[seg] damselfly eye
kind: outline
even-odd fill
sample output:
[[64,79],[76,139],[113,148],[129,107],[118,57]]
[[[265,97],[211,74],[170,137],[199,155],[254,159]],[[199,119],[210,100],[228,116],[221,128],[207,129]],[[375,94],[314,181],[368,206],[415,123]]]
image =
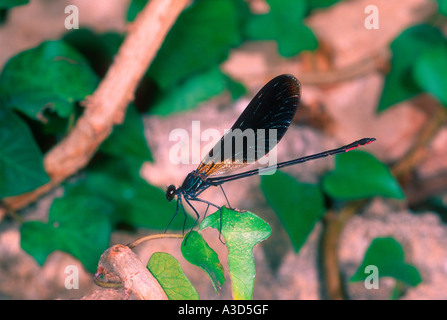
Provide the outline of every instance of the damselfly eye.
[[174,185],[171,185],[167,188],[166,193],[166,199],[169,201],[173,200],[173,197],[174,199],[176,193],[176,189]]

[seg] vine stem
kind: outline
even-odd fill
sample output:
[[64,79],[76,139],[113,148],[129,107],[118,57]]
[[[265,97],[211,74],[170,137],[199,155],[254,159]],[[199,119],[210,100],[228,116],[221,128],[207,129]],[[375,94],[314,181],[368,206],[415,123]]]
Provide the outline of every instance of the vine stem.
[[156,55],[168,32],[181,12],[189,2],[189,0],[151,0],[128,28],[128,34],[118,52],[112,65],[94,93],[82,102],[85,110],[73,129],[65,138],[44,156],[44,167],[50,178],[50,182],[28,193],[3,199],[3,203],[7,211],[15,211],[25,207],[57,186],[70,176],[76,173],[88,163],[100,145],[110,134],[115,124],[122,123],[128,104],[133,100],[135,91],[141,78]]
[[347,299],[347,294],[344,285],[339,264],[338,254],[339,240],[345,225],[351,217],[363,207],[367,202],[367,200],[362,200],[360,201],[352,202],[338,213],[331,211],[326,214],[323,221],[324,222],[320,245],[321,251],[321,264],[320,268],[322,272],[324,286],[323,287],[324,295],[333,300],[341,300]]
[[135,240],[127,245],[128,247],[132,249],[145,242],[157,239],[170,238],[174,238],[181,239],[185,237],[181,234],[153,234],[151,235],[147,235],[138,239]]
[[300,82],[304,85],[319,86],[349,81],[359,77],[361,77],[376,71],[386,69],[385,64],[389,59],[391,54],[388,48],[384,48],[372,54],[372,55],[339,69],[309,72],[305,72],[300,75]]
[[426,156],[426,149],[428,145],[433,139],[447,120],[447,109],[439,104],[434,112],[427,121],[425,126],[422,128],[418,134],[415,142],[403,158],[392,167],[392,172],[398,179],[403,177],[416,167]]

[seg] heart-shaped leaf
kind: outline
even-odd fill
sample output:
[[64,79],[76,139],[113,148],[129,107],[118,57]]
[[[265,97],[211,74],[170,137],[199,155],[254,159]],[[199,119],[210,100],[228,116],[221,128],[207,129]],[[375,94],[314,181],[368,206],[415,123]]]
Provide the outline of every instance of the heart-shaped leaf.
[[55,199],[50,209],[48,223],[44,223],[39,221],[33,221],[25,222],[21,228],[21,245],[24,250],[34,257],[39,264],[43,265],[48,255],[57,249],[69,253],[81,261],[88,271],[95,272],[99,258],[103,251],[106,250],[109,244],[111,229],[109,217],[112,212],[113,208],[108,202],[91,196],[74,196]]
[[152,161],[152,155],[144,135],[144,126],[142,117],[136,110],[135,106],[130,105],[127,110],[125,119],[123,123],[114,127],[112,133],[103,143],[100,148],[100,151],[115,156],[121,157],[130,162],[130,165],[141,166],[142,163],[146,161]]
[[372,241],[370,246],[366,252],[363,260],[357,271],[350,279],[350,281],[360,281],[364,280],[368,277],[369,273],[365,271],[368,266],[373,266],[377,267],[379,277],[392,277],[405,283],[411,286],[417,286],[422,280],[418,270],[413,266],[405,262],[404,250],[400,244],[392,237],[385,237],[383,238],[377,238]]
[[190,263],[199,267],[208,274],[217,293],[218,293],[225,280],[223,267],[219,260],[215,251],[209,247],[201,235],[201,234],[195,231],[191,231],[185,238],[181,246],[181,250],[184,257]]
[[199,295],[189,280],[184,273],[179,263],[172,255],[162,252],[155,252],[151,257],[147,265],[148,269],[157,280],[170,300],[199,300]]
[[12,111],[0,105],[0,199],[4,197],[11,196],[30,191],[48,182],[49,178],[43,167],[43,159],[42,154],[35,141],[28,127],[19,116]]
[[404,31],[391,43],[390,48],[392,53],[391,68],[385,79],[384,85],[377,111],[383,111],[392,105],[410,98],[422,92],[422,88],[416,83],[413,77],[413,68],[420,55],[429,49],[441,45],[445,42],[445,38],[440,30],[430,25],[423,24],[423,25],[412,26]]
[[215,67],[201,73],[195,74],[165,91],[150,109],[151,114],[166,116],[174,112],[186,111],[195,107],[199,103],[207,100],[212,97],[224,92],[227,87],[227,77],[216,67]]
[[255,267],[253,255],[253,249],[256,244],[268,238],[271,233],[271,228],[266,222],[251,212],[240,212],[223,207],[204,219],[199,226],[201,230],[210,227],[214,228],[220,231],[224,238],[228,251],[228,261],[229,271],[232,282],[232,291],[234,299],[240,300],[247,299],[252,299],[255,276]]
[[35,48],[24,51],[10,59],[4,68],[0,76],[0,93],[7,107],[17,109],[33,119],[40,120],[44,119],[43,112],[47,109],[53,110],[62,118],[70,117],[74,110],[74,104],[93,92],[97,85],[98,79],[83,56],[63,41],[46,41]]
[[325,192],[332,197],[344,200],[352,200],[380,196],[401,199],[405,197],[404,193],[386,165],[383,164],[372,155],[366,152],[353,150],[347,153],[337,155],[335,161],[335,169],[327,174],[323,177],[322,186]]
[[237,7],[233,1],[225,0],[197,0],[184,10],[168,34],[148,71],[148,75],[164,90],[170,86],[191,74],[221,63],[227,58],[230,49],[241,42],[241,37],[238,26],[239,20]]
[[300,183],[292,177],[279,171],[272,175],[263,175],[261,178],[261,188],[268,203],[272,207],[282,223],[290,238],[296,253],[298,252],[304,243],[317,222],[323,215],[326,209],[324,205],[324,198],[318,186],[306,183]]
[[422,54],[417,61],[414,67],[414,77],[419,86],[434,96],[447,108],[447,80],[446,76],[447,72],[447,41],[445,44],[432,47]]
[[304,50],[313,50],[317,48],[318,44],[317,40],[311,29],[304,25],[302,21],[308,10],[307,1],[283,0],[269,0],[270,11],[266,14],[256,15],[252,15],[248,20],[245,27],[245,35],[248,39],[255,40],[273,40],[277,42],[278,46],[278,50],[281,55],[285,57],[292,57]]

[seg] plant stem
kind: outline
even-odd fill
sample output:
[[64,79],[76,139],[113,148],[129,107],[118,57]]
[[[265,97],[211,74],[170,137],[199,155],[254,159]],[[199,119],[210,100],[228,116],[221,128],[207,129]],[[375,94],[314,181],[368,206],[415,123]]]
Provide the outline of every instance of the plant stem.
[[339,240],[344,227],[348,220],[366,204],[368,200],[359,200],[351,203],[345,207],[338,213],[330,211],[324,216],[324,225],[320,244],[321,254],[321,261],[320,270],[322,271],[323,283],[323,294],[332,300],[343,300],[348,298],[342,279],[339,265],[338,252]]
[[361,77],[381,69],[385,63],[389,59],[390,53],[388,48],[377,51],[373,55],[340,69],[318,72],[311,72],[300,74],[300,81],[302,85],[313,85],[317,86],[328,85],[332,85],[341,82],[349,81],[356,78]]
[[427,146],[433,139],[447,120],[447,109],[439,105],[436,110],[432,116],[426,121],[426,125],[421,129],[414,144],[404,157],[399,160],[391,169],[396,178],[399,179],[403,177],[416,167],[424,158],[426,154],[425,150]]
[[141,238],[135,240],[127,245],[130,249],[132,249],[141,244],[148,241],[157,239],[168,238],[172,238],[183,239],[184,237],[183,235],[179,234],[155,234],[151,235],[147,235]]

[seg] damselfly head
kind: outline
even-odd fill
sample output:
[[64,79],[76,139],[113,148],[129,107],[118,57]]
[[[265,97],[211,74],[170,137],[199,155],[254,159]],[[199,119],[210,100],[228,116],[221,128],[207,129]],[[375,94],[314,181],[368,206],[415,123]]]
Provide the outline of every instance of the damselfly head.
[[173,185],[171,185],[167,188],[166,193],[166,198],[168,201],[172,201],[174,199],[176,192],[176,187]]

